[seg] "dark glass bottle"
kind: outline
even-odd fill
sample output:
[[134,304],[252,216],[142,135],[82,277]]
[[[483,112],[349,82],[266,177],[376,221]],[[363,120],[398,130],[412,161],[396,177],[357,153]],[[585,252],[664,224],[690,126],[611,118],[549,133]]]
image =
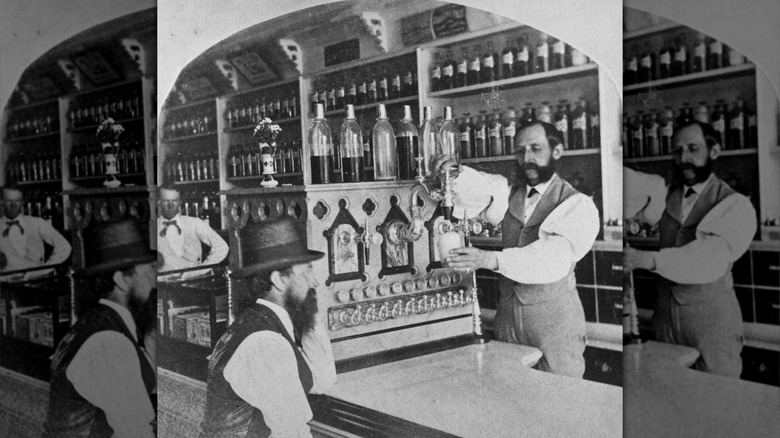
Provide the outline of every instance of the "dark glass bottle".
[[340,152],[342,168],[342,181],[346,183],[355,182],[360,182],[363,180],[364,170],[363,144],[362,131],[355,118],[354,105],[347,105],[346,110],[346,117],[340,129],[339,139],[340,143]]
[[473,150],[471,140],[471,138],[473,126],[471,125],[470,112],[464,112],[459,124],[458,125],[460,138],[460,142],[461,158],[471,158]]
[[469,62],[469,60],[467,52],[467,48],[465,46],[461,48],[461,55],[457,65],[456,79],[456,83],[458,87],[463,87],[474,83],[470,81],[467,81]]
[[469,85],[478,84],[480,80],[481,72],[481,67],[482,63],[480,45],[475,45],[472,52],[472,55],[468,64],[467,82]]
[[639,59],[639,64],[637,74],[637,81],[640,83],[651,81],[655,79],[655,55],[651,48],[649,41],[645,41],[643,51]]
[[513,76],[518,77],[526,75],[528,71],[528,67],[530,58],[530,49],[529,49],[527,36],[524,34],[518,38],[518,44],[517,53],[514,64],[513,69]]
[[624,85],[631,85],[636,84],[638,79],[637,75],[638,71],[638,65],[637,46],[633,45],[629,56],[626,62],[626,67],[624,75]]
[[539,73],[549,71],[549,37],[546,33],[541,33],[539,40],[537,44],[535,53],[534,72]]
[[331,132],[325,119],[323,106],[321,104],[317,106],[314,120],[308,134],[308,139],[311,151],[311,162],[312,184],[326,184],[331,182],[331,175],[333,168],[333,149]]
[[691,69],[692,73],[701,72],[707,70],[707,61],[708,63],[706,38],[704,34],[698,32],[696,41],[693,47],[693,53]]
[[440,59],[440,56],[437,52],[434,57],[434,61],[433,66],[431,70],[431,91],[435,92],[441,90],[442,67]]
[[454,76],[455,72],[455,62],[452,57],[452,51],[448,50],[446,58],[444,63],[442,69],[441,90],[448,90],[453,88],[455,84],[455,80]]
[[395,133],[398,157],[398,162],[399,178],[403,180],[413,179],[416,175],[416,167],[417,169],[416,159],[420,154],[417,129],[413,122],[412,115],[411,106],[405,104],[404,109],[404,116],[399,122]]
[[492,41],[488,41],[486,50],[482,58],[481,73],[480,83],[489,83],[499,78],[498,67],[498,58],[497,54],[493,49],[493,45]]
[[564,140],[563,148],[566,150],[570,149],[570,142],[569,135],[570,121],[569,106],[566,100],[560,100],[559,103],[558,108],[553,117],[555,127],[561,132]]
[[502,51],[501,58],[501,78],[504,79],[513,78],[513,69],[515,61],[517,54],[517,48],[511,40],[508,37],[505,41],[505,45]]
[[587,105],[587,101],[581,100],[572,112],[571,117],[571,145],[572,149],[579,150],[589,148],[588,140],[589,124],[589,118]]

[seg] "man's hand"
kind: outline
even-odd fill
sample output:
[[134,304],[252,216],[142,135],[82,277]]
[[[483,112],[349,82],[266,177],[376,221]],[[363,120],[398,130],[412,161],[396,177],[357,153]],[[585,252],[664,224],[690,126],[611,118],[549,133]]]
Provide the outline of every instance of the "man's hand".
[[629,272],[638,269],[654,270],[656,268],[654,258],[654,252],[638,250],[631,247],[623,248],[623,267],[624,271]]
[[456,158],[451,155],[444,154],[442,155],[433,155],[431,163],[431,170],[435,175],[444,174],[446,169],[453,168],[450,175],[453,178],[457,177],[461,170],[461,165],[455,166],[456,162]]
[[494,270],[498,268],[498,262],[495,252],[491,251],[486,251],[471,247],[463,247],[450,250],[450,255],[444,259],[447,266],[454,268],[458,272],[470,272],[479,269],[487,269]]

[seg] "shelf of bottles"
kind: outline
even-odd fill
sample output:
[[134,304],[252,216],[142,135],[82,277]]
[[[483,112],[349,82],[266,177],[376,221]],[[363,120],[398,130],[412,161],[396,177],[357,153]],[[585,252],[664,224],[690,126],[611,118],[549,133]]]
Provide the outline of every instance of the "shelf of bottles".
[[88,132],[93,135],[103,120],[111,118],[128,129],[127,124],[143,121],[142,85],[140,81],[134,81],[112,87],[75,96],[71,101],[66,115],[68,123],[68,132]]
[[[101,143],[94,137],[90,135],[77,140],[72,146],[69,158],[70,181],[79,183],[83,185],[90,185],[99,186],[104,178],[104,167]],[[138,137],[138,133],[142,134],[142,129],[137,131],[126,131],[120,142],[120,149],[116,156],[117,176],[125,185],[134,183],[138,185],[145,185],[145,148],[142,137]]]
[[[227,158],[227,181],[238,181],[255,180],[263,177],[262,168],[261,150],[257,143],[250,137],[239,143],[232,143],[229,147]],[[287,138],[285,139],[277,139],[277,148],[274,156],[276,173],[274,178],[291,177],[298,177],[302,176],[301,152],[302,154],[301,142],[300,138]]]
[[180,190],[181,199],[180,214],[198,218],[202,220],[213,228],[219,230],[221,223],[221,216],[219,204],[219,197],[214,194],[214,190],[200,187],[185,187]]
[[224,115],[225,125],[224,132],[232,132],[249,130],[251,135],[252,131],[262,119],[267,118],[272,120],[274,124],[290,124],[296,122],[300,122],[298,81],[273,87],[245,93],[230,98]]
[[41,187],[41,188],[25,189],[24,198],[25,203],[22,207],[24,215],[39,217],[47,221],[60,231],[64,230],[64,215],[61,192],[60,188]]
[[192,185],[199,184],[218,183],[219,179],[219,165],[218,154],[216,150],[204,151],[198,151],[186,153],[178,153],[172,152],[166,158],[163,169],[164,180],[179,184]]
[[599,69],[582,52],[560,40],[541,32],[525,28],[441,47],[435,52],[430,74],[430,89],[427,97],[453,97],[474,93],[499,87],[510,88],[522,86],[532,82],[554,81],[573,76],[594,73]]
[[58,111],[58,103],[57,100],[33,105],[31,105],[16,109],[10,109],[10,114],[6,123],[6,141],[18,142],[38,139],[52,136],[59,135],[60,129]]
[[634,38],[625,40],[624,45],[626,56],[624,74],[624,94],[630,94],[661,87],[667,88],[724,77],[754,72],[754,65],[747,60],[745,56],[735,49],[712,37],[683,26],[679,26],[650,34],[642,34]]
[[214,135],[217,131],[216,108],[213,100],[208,100],[195,105],[190,105],[180,108],[170,108],[163,129],[163,139],[168,142],[185,141],[208,137]]
[[30,145],[25,145],[24,149],[10,155],[6,164],[6,180],[13,181],[21,185],[31,185],[60,183],[62,175],[61,159],[59,142],[46,141]]
[[409,53],[401,56],[365,64],[361,66],[338,71],[321,76],[314,79],[310,98],[310,114],[315,114],[315,107],[318,103],[323,105],[326,117],[334,115],[343,116],[346,105],[352,105],[357,113],[375,108],[381,103],[388,107],[417,102],[418,83],[416,57],[416,53]]

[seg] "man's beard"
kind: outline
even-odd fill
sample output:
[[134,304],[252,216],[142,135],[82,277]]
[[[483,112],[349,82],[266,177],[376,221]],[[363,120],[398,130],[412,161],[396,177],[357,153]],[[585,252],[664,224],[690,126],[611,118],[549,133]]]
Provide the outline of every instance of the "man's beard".
[[[540,166],[533,162],[515,163],[515,169],[519,182],[520,182],[526,185],[535,185],[549,181],[555,172],[555,167],[554,162],[551,158],[546,166]],[[531,170],[531,169],[535,170],[537,174],[537,178],[536,181],[530,181],[526,175],[526,170]]]
[[153,289],[148,299],[144,301],[137,297],[135,293],[130,293],[128,297],[128,309],[131,313],[138,329],[142,336],[148,331],[153,328],[156,323],[156,307],[157,303],[156,296],[156,289]]
[[285,297],[285,307],[291,318],[295,332],[298,336],[302,336],[310,331],[314,328],[316,321],[316,316],[318,312],[318,306],[316,292],[313,288],[307,292],[307,296],[302,300],[298,301],[291,293],[287,293]]
[[[684,183],[689,186],[706,181],[712,173],[712,170],[709,158],[703,166],[699,166],[689,163],[684,163],[675,167],[675,176],[676,180]],[[693,181],[689,181],[685,176],[684,170],[692,170],[695,175]]]

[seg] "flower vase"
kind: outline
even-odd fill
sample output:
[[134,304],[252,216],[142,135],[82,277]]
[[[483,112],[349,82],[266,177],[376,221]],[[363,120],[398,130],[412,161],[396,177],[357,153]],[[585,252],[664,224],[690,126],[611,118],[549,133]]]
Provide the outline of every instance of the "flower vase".
[[117,158],[116,158],[119,147],[118,141],[113,144],[106,142],[102,142],[104,171],[105,179],[103,182],[103,186],[112,188],[121,186],[122,183],[115,177],[118,173],[117,166]]
[[274,152],[276,148],[276,144],[274,141],[270,146],[266,143],[260,143],[262,167],[262,174],[264,177],[260,184],[263,187],[276,187],[279,183],[273,177],[276,172],[275,167]]

